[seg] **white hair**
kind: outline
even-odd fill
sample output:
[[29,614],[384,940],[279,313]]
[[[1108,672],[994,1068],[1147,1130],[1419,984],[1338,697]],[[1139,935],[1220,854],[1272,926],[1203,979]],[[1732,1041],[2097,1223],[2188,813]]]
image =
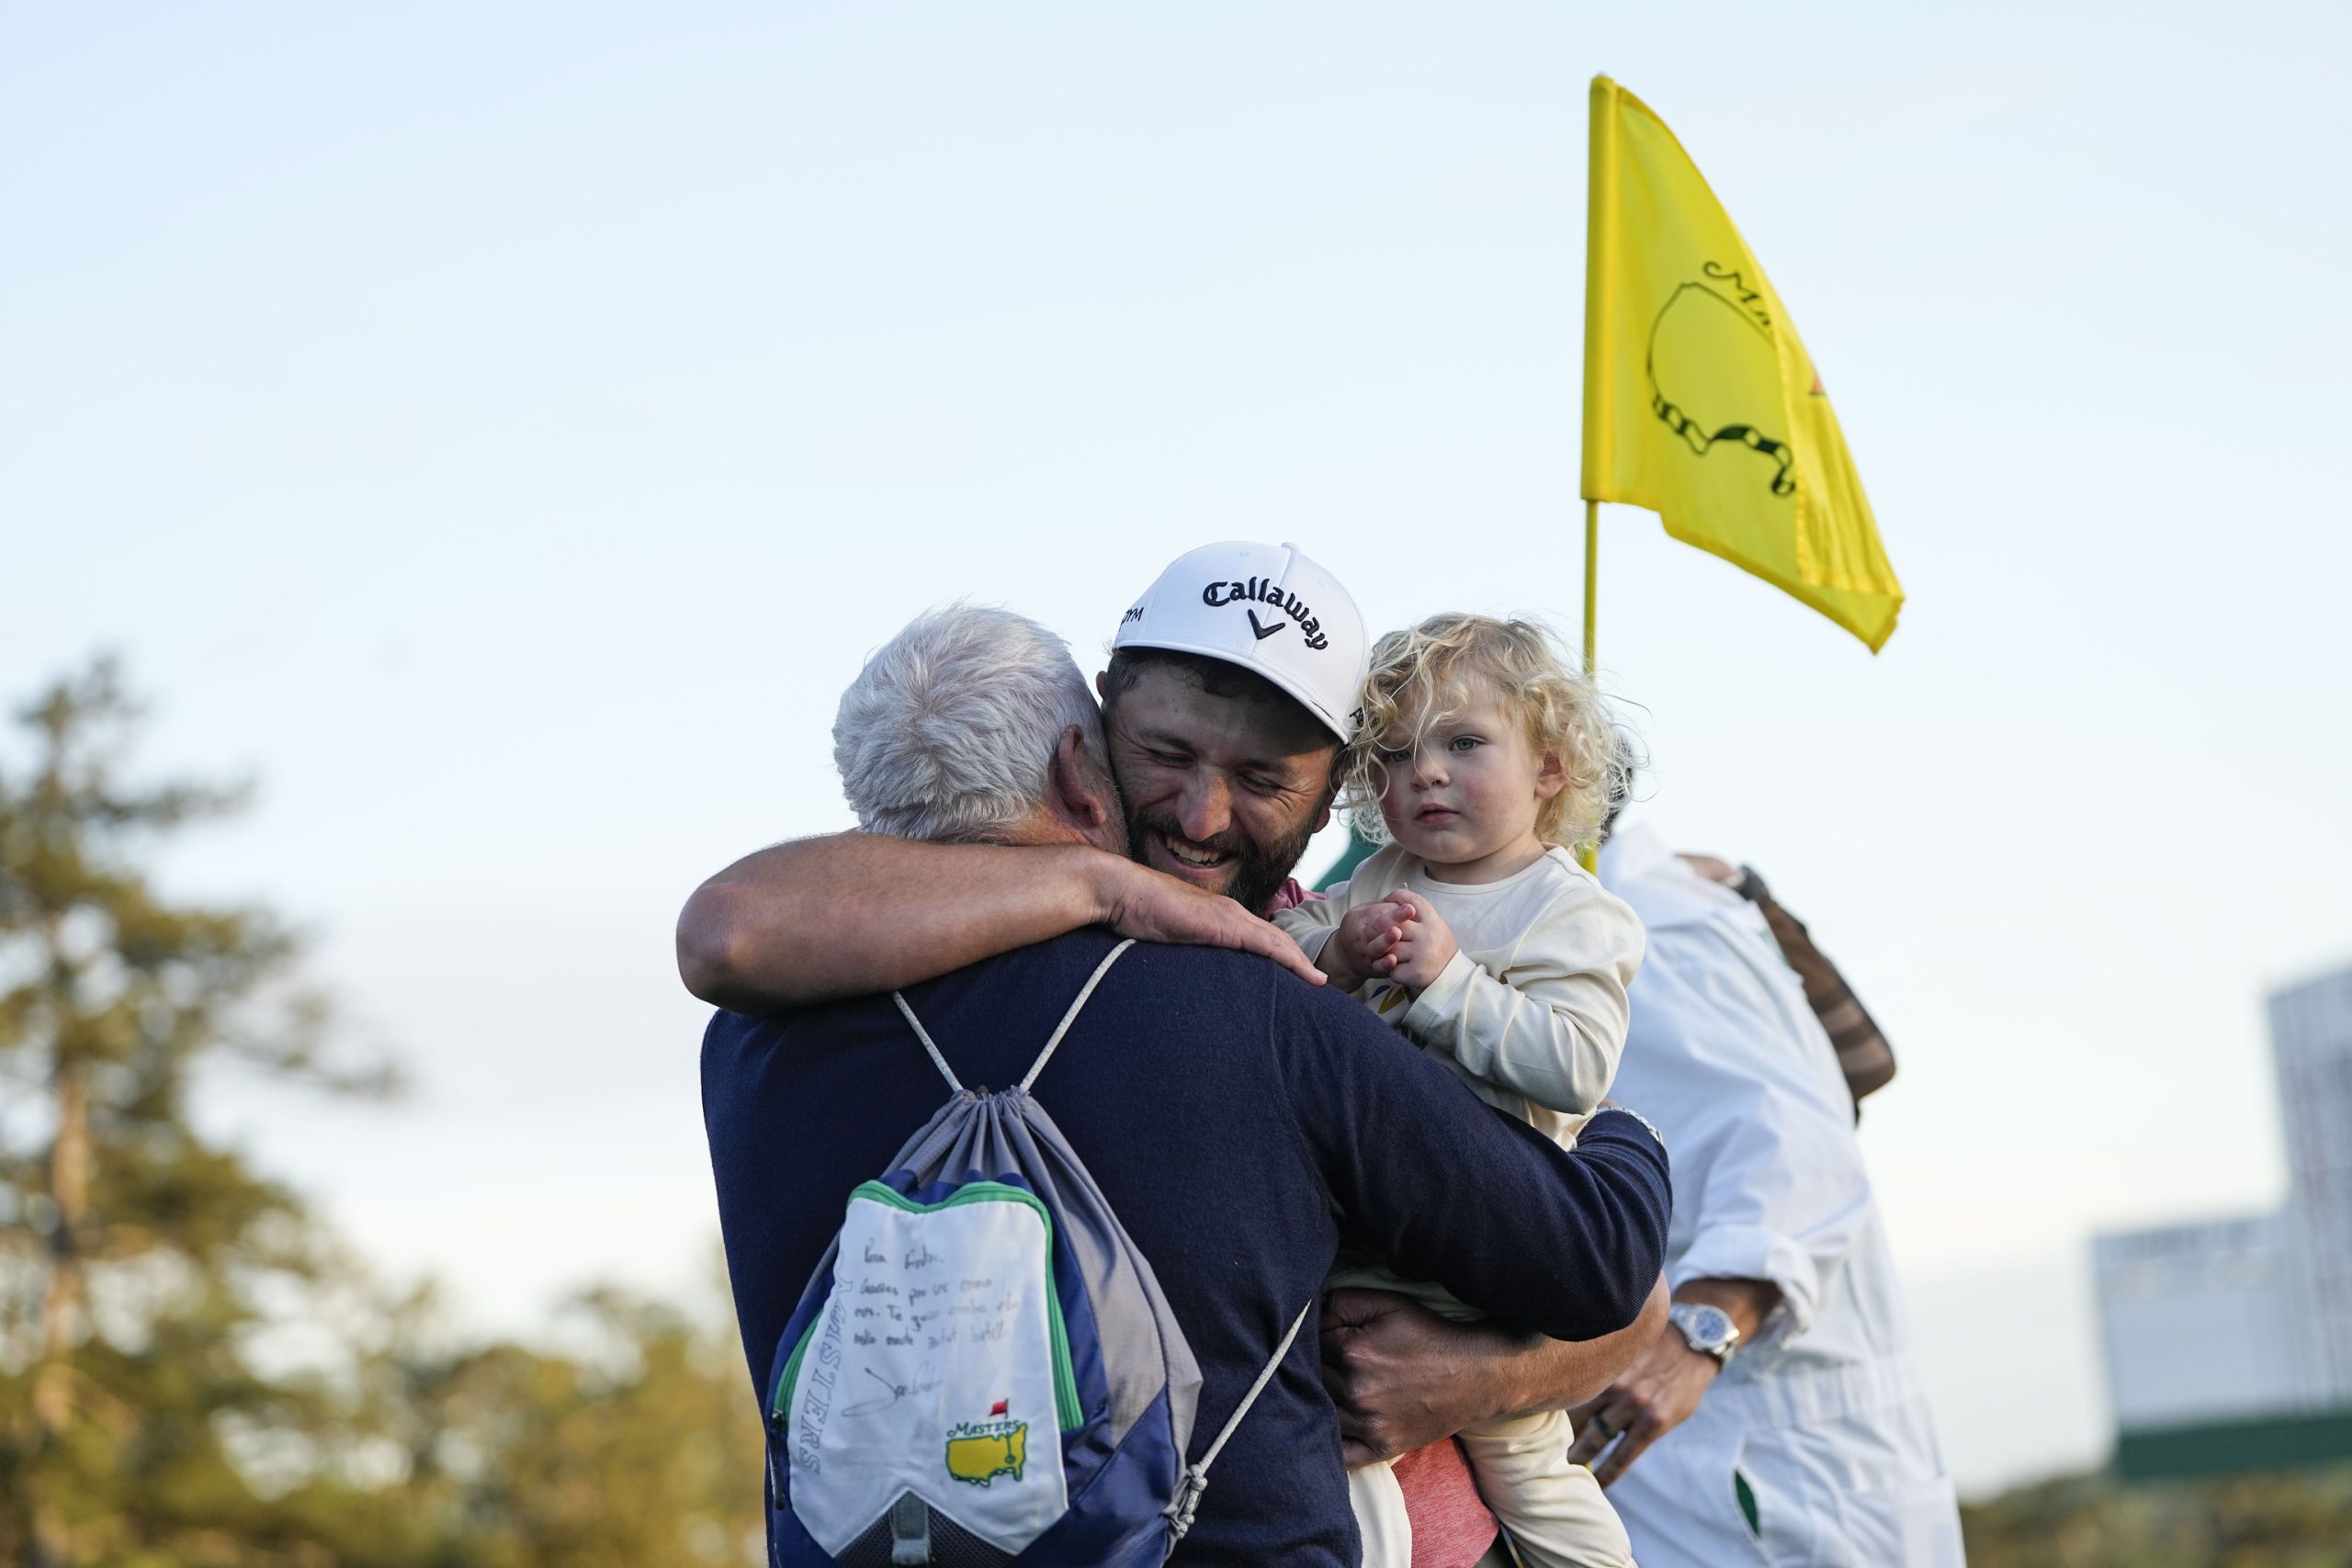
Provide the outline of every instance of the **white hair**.
[[1068,727],[1080,726],[1088,757],[1102,768],[1105,756],[1098,706],[1064,640],[1028,618],[1003,609],[956,604],[925,613],[872,655],[842,696],[833,728],[834,757],[846,796],[865,830],[922,840],[983,840],[1029,818],[1046,800],[1050,761]]

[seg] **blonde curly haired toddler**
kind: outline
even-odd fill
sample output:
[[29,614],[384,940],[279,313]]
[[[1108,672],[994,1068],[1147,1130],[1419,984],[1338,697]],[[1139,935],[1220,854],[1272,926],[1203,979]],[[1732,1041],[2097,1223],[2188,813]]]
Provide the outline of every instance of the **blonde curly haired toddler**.
[[[1589,681],[1569,672],[1544,630],[1530,621],[1451,614],[1384,637],[1374,649],[1357,729],[1343,762],[1342,805],[1380,848],[1329,896],[1274,917],[1329,976],[1448,1066],[1483,1100],[1566,1144],[1606,1094],[1623,1053],[1628,1020],[1626,995],[1645,947],[1639,919],[1577,863],[1572,850],[1596,838],[1623,779],[1606,708]],[[1459,1435],[1481,1491],[1529,1568],[1632,1568],[1631,1542],[1589,1470],[1566,1462],[1573,1435],[1565,1413],[1552,1412],[1478,1426]],[[1410,1533],[1397,1484],[1385,1466],[1366,1467],[1350,1477],[1368,1568],[1409,1562]],[[1455,1319],[1482,1315],[1434,1284],[1400,1279],[1373,1258],[1345,1258],[1329,1283],[1401,1292]]]

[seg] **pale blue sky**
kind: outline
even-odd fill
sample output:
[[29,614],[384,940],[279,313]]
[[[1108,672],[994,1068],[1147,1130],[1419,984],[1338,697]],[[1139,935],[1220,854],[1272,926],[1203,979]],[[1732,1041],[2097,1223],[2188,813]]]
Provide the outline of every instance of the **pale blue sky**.
[[1954,1464],[1974,1487],[2098,1454],[2106,1438],[2083,1269],[2091,1227],[2270,1202],[2282,1180],[2258,997],[2266,985],[2352,955],[2344,474],[2352,31],[2343,7],[1054,6],[865,6],[0,9],[0,684],[16,694],[98,646],[121,648],[159,705],[153,760],[259,775],[257,811],[174,860],[180,886],[268,897],[306,921],[362,1035],[399,1043],[420,1081],[406,1108],[353,1112],[230,1087],[210,1113],[306,1185],[390,1268],[439,1271],[476,1323],[526,1328],[563,1285],[604,1274],[690,1289],[714,1231],[693,1079],[699,1011],[674,986],[668,929],[695,879],[762,840],[843,824],[826,739],[833,699],[868,649],[924,605],[968,594],[1037,615],[1093,660],[1130,596],[1179,550],[1218,536],[1294,539],[1340,571],[1378,626],[1451,606],[1576,613],[1585,83],[1607,69],[1671,123],[1744,229],[1823,367],[1912,603],[1883,657],[1627,510],[1605,517],[1602,660],[1656,751],[1651,814],[1680,840],[1755,861],[1849,969],[1904,1063],[1862,1132],[1908,1279]]

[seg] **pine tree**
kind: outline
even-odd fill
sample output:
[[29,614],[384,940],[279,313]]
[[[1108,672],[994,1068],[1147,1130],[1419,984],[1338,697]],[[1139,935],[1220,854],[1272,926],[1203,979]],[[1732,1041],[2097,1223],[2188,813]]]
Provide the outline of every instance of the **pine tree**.
[[0,766],[0,1079],[9,1086],[0,1126],[0,1557],[47,1568],[88,1562],[256,1561],[234,1547],[260,1504],[231,1450],[233,1433],[303,1426],[307,1391],[254,1376],[240,1340],[267,1321],[264,1292],[318,1279],[323,1263],[299,1199],[200,1135],[187,1116],[191,1074],[209,1058],[237,1058],[266,1074],[346,1093],[383,1088],[382,1077],[340,1071],[325,1054],[322,1007],[294,983],[295,939],[264,911],[167,900],[139,864],[164,835],[237,808],[243,792],[191,783],[141,786],[126,778],[126,749],[138,716],[112,661],[103,660],[56,684],[17,716],[31,743],[23,766]]
[[[437,1324],[429,1286],[394,1298],[312,1221],[299,1195],[202,1136],[187,1111],[198,1076],[227,1061],[340,1094],[381,1091],[389,1077],[344,1069],[326,1050],[325,1010],[295,976],[298,943],[266,911],[167,899],[142,867],[168,834],[236,809],[243,792],[193,784],[139,786],[127,774],[136,715],[114,664],[102,660],[51,688],[21,713],[23,761],[0,747],[0,1563],[136,1568],[601,1568],[758,1562],[762,1509],[759,1416],[732,1335],[669,1306],[609,1291],[582,1295],[568,1315],[587,1336],[572,1354],[510,1343],[469,1344]],[[307,1337],[308,1357],[255,1354],[256,1342],[293,1329]]]

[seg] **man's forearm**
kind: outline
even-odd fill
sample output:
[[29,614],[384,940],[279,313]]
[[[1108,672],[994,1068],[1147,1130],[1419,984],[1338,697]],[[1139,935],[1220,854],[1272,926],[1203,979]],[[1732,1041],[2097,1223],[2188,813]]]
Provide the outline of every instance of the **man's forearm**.
[[1538,1338],[1530,1345],[1522,1336],[1505,1336],[1518,1342],[1517,1353],[1494,1357],[1487,1364],[1488,1377],[1485,1399],[1492,1419],[1569,1407],[1589,1401],[1616,1380],[1642,1356],[1666,1325],[1669,1296],[1663,1277],[1656,1284],[1634,1322],[1626,1328],[1597,1339],[1572,1342]]
[[1110,918],[1110,879],[1125,863],[1083,845],[1022,848],[930,843],[854,832],[782,843],[747,857],[709,879],[688,899],[677,925],[680,976],[691,993],[716,1006],[754,1012],[900,987]]

